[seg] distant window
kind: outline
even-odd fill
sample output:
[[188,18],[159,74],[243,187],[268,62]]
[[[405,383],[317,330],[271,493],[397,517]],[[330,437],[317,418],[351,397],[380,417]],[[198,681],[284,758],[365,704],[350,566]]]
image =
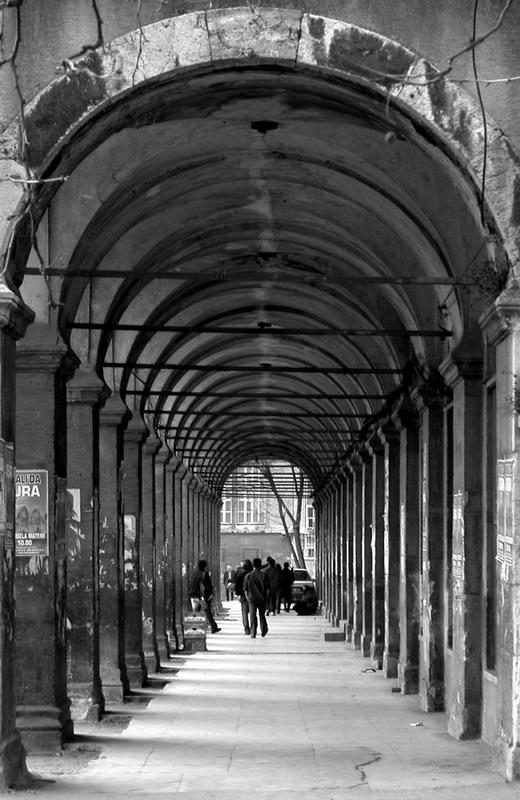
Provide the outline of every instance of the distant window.
[[225,499],[222,506],[221,511],[221,523],[227,525],[232,525],[232,499]]
[[310,506],[307,506],[307,528],[314,528],[315,520],[314,512],[314,508],[312,505],[308,505]]

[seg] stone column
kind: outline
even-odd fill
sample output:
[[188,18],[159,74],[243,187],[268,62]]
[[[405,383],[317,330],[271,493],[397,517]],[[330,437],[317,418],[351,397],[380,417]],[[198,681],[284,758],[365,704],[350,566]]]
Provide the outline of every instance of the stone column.
[[187,585],[186,578],[188,570],[188,560],[183,519],[183,510],[184,478],[186,474],[186,467],[179,461],[175,467],[173,491],[174,517],[173,521],[175,542],[174,559],[177,566],[175,573],[175,623],[177,634],[177,640],[181,643],[183,634],[182,623],[183,614],[187,609]]
[[155,456],[155,491],[156,501],[155,518],[157,563],[156,568],[156,595],[157,599],[155,613],[157,637],[157,646],[159,658],[159,665],[169,660],[170,656],[169,641],[167,621],[168,593],[168,571],[167,567],[168,549],[167,524],[167,511],[166,468],[172,454],[167,448],[163,447]]
[[141,448],[148,435],[148,428],[137,413],[128,423],[124,433],[123,476],[124,568],[124,609],[125,631],[125,661],[130,690],[143,687],[147,682],[148,672],[143,647],[143,611],[141,575],[142,571],[142,518],[141,481],[142,475]]
[[340,578],[338,590],[338,600],[339,604],[338,613],[340,624],[346,633],[348,610],[348,572],[347,563],[348,553],[347,530],[348,503],[347,480],[343,470],[339,479],[338,491],[338,560],[340,572]]
[[331,556],[330,549],[330,491],[328,487],[320,494],[321,506],[321,537],[322,545],[321,549],[323,580],[323,590],[322,597],[324,609],[327,616],[330,620],[330,613],[331,609],[330,604]]
[[15,393],[16,389],[15,366],[15,342],[25,334],[26,328],[34,317],[33,313],[14,293],[10,292],[4,284],[0,284],[0,473],[3,483],[3,490],[0,494],[0,617],[1,621],[0,636],[0,789],[25,788],[29,783],[30,778],[26,765],[26,754],[20,732],[16,727],[16,712],[15,641],[16,627],[14,589],[15,567],[15,554],[14,531],[15,521],[14,454],[13,450],[15,419]]
[[446,490],[444,438],[444,399],[442,395],[433,393],[424,385],[420,391],[414,391],[413,398],[421,413],[420,441],[421,521],[420,537],[421,545],[421,618],[419,688],[421,707],[426,711],[439,711],[444,709],[444,647],[443,614],[444,588],[443,563]]
[[351,642],[353,633],[354,608],[355,572],[354,531],[354,479],[350,470],[345,472],[346,488],[346,518],[345,541],[346,595],[346,608],[345,617],[347,622],[346,629],[346,639]]
[[372,458],[371,462],[372,472],[372,487],[370,517],[372,566],[371,629],[370,657],[378,669],[382,668],[385,643],[385,528],[384,520],[385,506],[385,456],[383,444],[378,434],[373,434],[368,444],[368,451]]
[[453,588],[453,689],[447,696],[448,732],[456,738],[474,738],[480,736],[481,725],[482,671],[482,562],[481,558],[483,541],[482,520],[483,473],[482,466],[482,439],[476,432],[482,431],[483,367],[481,359],[458,359],[444,364],[443,375],[453,391],[453,435],[454,439],[453,490],[453,555],[452,566]]
[[125,661],[124,618],[124,528],[122,516],[122,471],[120,467],[123,429],[130,412],[118,395],[112,395],[99,412],[99,524],[100,536],[99,563],[100,585],[100,671],[106,703],[121,703],[130,690]]
[[[67,458],[65,381],[71,374],[72,361],[64,344],[56,341],[56,332],[39,325],[32,328],[31,335],[19,345],[17,355],[16,394],[17,398],[16,439],[17,495],[17,536],[33,542],[28,555],[17,545],[16,590],[17,633],[16,676],[18,712],[17,724],[27,748],[34,751],[60,752],[64,741],[73,734],[73,725],[70,713],[70,701],[67,695],[66,518],[67,495],[66,490]],[[19,483],[21,470],[38,470],[31,475],[36,482]]]
[[342,567],[342,518],[341,495],[341,479],[339,478],[334,482],[332,507],[333,513],[332,536],[332,556],[333,560],[332,569],[333,615],[334,625],[338,625],[342,616],[343,572]]
[[379,431],[384,447],[384,592],[385,622],[383,670],[386,678],[396,678],[400,647],[399,595],[400,587],[400,510],[399,499],[400,477],[400,458],[399,435],[394,426],[386,423]]
[[[510,781],[520,779],[520,549],[518,545],[518,523],[520,519],[520,400],[518,380],[520,373],[520,304],[517,289],[502,295],[483,320],[489,349],[495,348],[496,402],[496,439],[497,445],[495,474],[487,479],[496,482],[497,503],[494,512],[495,525],[494,562],[496,581],[496,628],[497,730],[493,745],[494,768]],[[494,624],[495,620],[490,619],[487,624]]]
[[152,437],[142,445],[142,501],[143,523],[142,554],[142,578],[143,626],[143,649],[145,661],[149,676],[160,670],[160,659],[157,641],[157,620],[156,616],[157,588],[156,583],[157,573],[156,528],[155,462],[155,457],[162,444],[158,438]]
[[398,681],[402,694],[416,694],[419,689],[419,647],[420,625],[420,500],[419,475],[420,470],[419,451],[418,419],[416,410],[410,404],[393,418],[400,437],[400,472],[399,481],[400,531],[400,581],[399,600],[400,644],[398,670]]
[[353,504],[352,515],[353,527],[352,534],[353,594],[352,632],[351,641],[353,649],[360,649],[363,625],[363,616],[362,612],[363,604],[363,549],[362,522],[363,516],[362,511],[363,505],[362,500],[363,494],[362,463],[361,458],[357,455],[350,460],[349,467],[352,475],[353,487]]
[[189,517],[190,486],[192,481],[192,476],[187,470],[183,472],[181,484],[181,514],[180,521],[182,528],[182,562],[183,566],[182,571],[182,616],[191,611],[191,607],[188,590],[189,582],[195,566],[193,562],[193,542],[191,536],[192,532]]
[[368,450],[364,449],[360,453],[362,464],[362,526],[361,530],[362,540],[362,625],[361,648],[362,656],[370,656],[372,633],[373,564],[372,543],[372,506],[373,498],[372,479],[373,469],[372,458]]
[[68,687],[73,718],[97,721],[104,710],[104,704],[99,665],[99,482],[96,439],[97,435],[97,412],[106,399],[107,393],[103,383],[92,369],[78,369],[67,385],[67,426],[68,430],[67,465],[68,478],[67,613],[69,622]]
[[170,656],[179,649],[178,636],[176,622],[176,587],[178,580],[179,564],[177,560],[176,545],[175,516],[175,475],[180,462],[173,456],[165,465],[165,561],[164,565],[165,601],[165,624],[167,639],[167,650]]

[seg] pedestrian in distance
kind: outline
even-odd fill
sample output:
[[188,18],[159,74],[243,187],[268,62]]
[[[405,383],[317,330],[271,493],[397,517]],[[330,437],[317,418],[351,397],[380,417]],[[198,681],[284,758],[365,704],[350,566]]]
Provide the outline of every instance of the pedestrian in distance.
[[223,580],[224,587],[225,589],[226,601],[233,600],[234,598],[235,588],[236,572],[229,563],[224,571]]
[[245,634],[249,636],[251,631],[249,609],[249,604],[244,592],[244,582],[246,575],[253,570],[253,565],[250,559],[246,559],[242,561],[242,566],[237,571],[235,583],[235,594],[239,599],[241,606],[242,620]]
[[276,603],[277,593],[279,590],[279,574],[276,568],[276,562],[270,555],[267,559],[267,565],[261,569],[267,577],[269,582],[269,592],[267,602],[267,606],[266,615],[272,614],[276,614]]
[[285,611],[289,613],[292,601],[292,585],[294,582],[294,574],[288,562],[285,562],[279,576],[280,582],[280,589],[281,603],[283,603]]
[[212,608],[212,602],[214,595],[211,578],[207,570],[207,562],[199,559],[197,568],[190,581],[188,589],[192,610],[196,612],[203,610],[212,633],[217,633],[222,629],[218,626],[214,618]]
[[269,591],[269,582],[266,574],[261,569],[262,563],[260,558],[253,558],[253,570],[247,574],[244,580],[244,592],[249,604],[250,622],[250,634],[251,638],[255,638],[257,634],[258,624],[260,627],[261,636],[265,637],[268,631],[268,627],[266,617],[266,604]]

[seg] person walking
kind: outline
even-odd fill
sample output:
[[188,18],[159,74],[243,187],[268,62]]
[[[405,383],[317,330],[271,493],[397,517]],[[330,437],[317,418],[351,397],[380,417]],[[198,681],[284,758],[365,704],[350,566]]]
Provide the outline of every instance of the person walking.
[[244,592],[244,580],[247,574],[253,570],[253,565],[250,559],[246,559],[242,561],[242,566],[237,571],[235,583],[235,594],[238,598],[241,604],[242,620],[245,634],[249,636],[251,630],[249,612],[249,604]]
[[211,578],[207,570],[207,562],[199,559],[196,572],[195,570],[189,584],[188,590],[191,604],[193,611],[203,611],[210,627],[211,632],[214,633],[221,631],[214,618],[212,608],[212,602],[214,595]]
[[267,565],[262,570],[268,579],[269,585],[269,592],[267,600],[267,606],[266,615],[272,614],[276,614],[276,597],[279,590],[279,574],[276,568],[276,562],[270,555],[267,559]]
[[259,621],[261,636],[265,637],[268,631],[268,627],[266,617],[266,605],[269,589],[269,583],[266,573],[261,571],[262,563],[260,558],[253,558],[253,569],[245,576],[244,583],[244,592],[249,604],[250,622],[250,637],[255,638],[257,634],[258,622]]
[[292,601],[292,585],[294,582],[294,574],[290,567],[289,562],[285,562],[279,575],[280,587],[280,598],[283,603],[285,612],[289,612]]
[[225,586],[226,601],[233,600],[234,598],[235,588],[236,572],[229,563],[224,571],[223,580],[224,588]]

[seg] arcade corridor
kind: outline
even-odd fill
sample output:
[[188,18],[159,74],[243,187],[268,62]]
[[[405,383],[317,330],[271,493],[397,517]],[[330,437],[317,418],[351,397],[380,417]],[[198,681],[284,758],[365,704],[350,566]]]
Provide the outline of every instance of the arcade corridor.
[[[517,464],[520,447],[520,125],[518,112],[520,3],[480,3],[474,0],[360,2],[356,0],[288,0],[242,7],[219,0],[13,0],[0,6],[0,84],[0,787],[24,785],[27,756],[60,752],[85,720],[95,725],[109,708],[146,687],[160,667],[184,654],[190,578],[200,557],[207,561],[215,585],[220,585],[220,518],[223,488],[234,470],[257,459],[287,461],[307,475],[316,516],[316,579],[326,622],[342,632],[356,659],[378,670],[370,685],[398,689],[403,704],[443,722],[443,739],[458,754],[470,739],[490,749],[494,772],[510,781],[520,779],[520,471]],[[338,712],[348,713],[347,683]],[[175,718],[176,734],[181,737],[185,719]]]

